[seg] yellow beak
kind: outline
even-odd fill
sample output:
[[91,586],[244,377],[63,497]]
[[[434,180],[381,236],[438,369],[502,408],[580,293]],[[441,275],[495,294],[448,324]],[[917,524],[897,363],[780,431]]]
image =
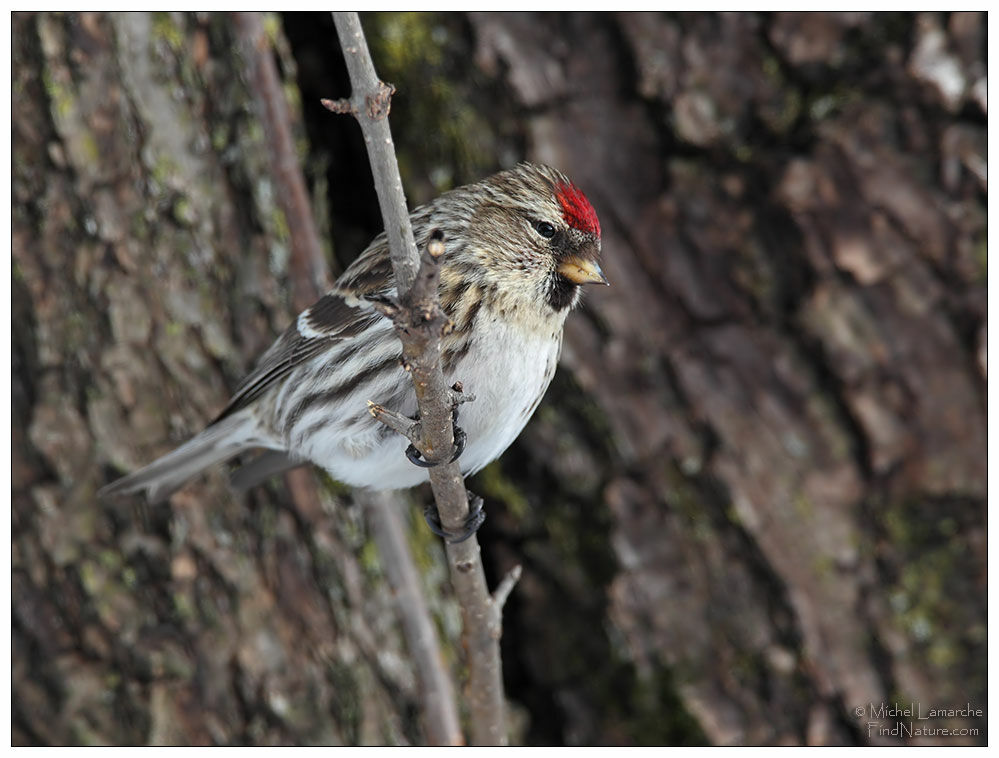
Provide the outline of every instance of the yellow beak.
[[575,257],[569,257],[560,264],[557,271],[571,281],[577,284],[596,283],[609,284],[598,264],[592,260]]

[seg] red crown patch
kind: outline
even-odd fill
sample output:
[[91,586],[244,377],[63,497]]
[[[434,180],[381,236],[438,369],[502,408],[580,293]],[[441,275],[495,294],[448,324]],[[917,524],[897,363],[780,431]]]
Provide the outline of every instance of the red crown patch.
[[592,205],[580,189],[572,184],[561,184],[557,189],[556,197],[562,207],[563,217],[570,227],[586,233],[591,233],[599,237],[601,233],[598,217]]

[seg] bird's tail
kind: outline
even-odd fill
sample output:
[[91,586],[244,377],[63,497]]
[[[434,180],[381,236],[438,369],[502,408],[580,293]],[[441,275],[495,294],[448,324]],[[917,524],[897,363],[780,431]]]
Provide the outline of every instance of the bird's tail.
[[253,419],[247,414],[236,413],[213,424],[179,447],[148,465],[102,488],[97,494],[101,498],[144,491],[149,502],[154,503],[165,500],[195,475],[207,468],[227,460],[249,449],[269,445],[261,439]]

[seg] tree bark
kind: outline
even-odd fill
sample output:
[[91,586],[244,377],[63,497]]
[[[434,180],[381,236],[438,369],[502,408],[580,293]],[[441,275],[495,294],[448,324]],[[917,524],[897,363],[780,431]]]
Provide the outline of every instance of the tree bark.
[[[984,14],[371,14],[363,19],[380,76],[398,86],[391,119],[411,204],[525,157],[565,169],[600,213],[608,287],[568,319],[561,369],[532,423],[501,459],[468,482],[490,505],[480,539],[490,583],[519,563],[524,574],[504,609],[503,662],[515,741],[532,744],[986,744],[986,719],[962,714],[923,721],[877,715],[877,706],[986,709],[986,159]],[[200,478],[159,509],[96,506],[95,488],[164,452],[213,417],[245,370],[288,322],[287,232],[275,205],[266,148],[226,15],[13,14],[13,281],[12,739],[15,744],[421,743],[414,680],[387,585],[350,498],[329,484],[314,503],[293,505],[282,488],[264,488],[241,500],[227,491],[220,473]],[[313,202],[328,194],[335,256],[344,264],[379,229],[360,139],[330,121],[318,99],[348,95],[328,14],[285,16],[282,72],[300,86]],[[452,668],[461,656],[442,550],[420,524],[410,533]],[[907,726],[978,730],[957,736],[889,730]]]
[[[569,659],[556,671],[544,664],[575,641],[563,632],[538,630],[561,580],[585,593],[603,593],[618,652],[634,666],[639,685],[626,697],[651,716],[648,692],[670,687],[709,741],[721,744],[984,743],[985,718],[940,718],[929,726],[980,730],[959,736],[887,734],[894,721],[874,718],[870,705],[913,702],[929,708],[985,707],[985,314],[984,21],[983,15],[753,14],[482,15],[473,16],[478,64],[502,79],[526,133],[529,156],[562,167],[586,190],[601,216],[608,290],[590,294],[583,314],[568,321],[563,362],[573,382],[548,393],[559,412],[530,426],[520,442],[537,478],[553,478],[575,507],[602,510],[613,576],[596,588],[563,571],[522,610],[525,668],[560,693],[564,723],[580,743],[624,739],[610,723],[620,714],[577,683],[589,662]],[[552,532],[543,531],[524,550],[549,570]],[[530,481],[510,454],[501,463],[513,482]],[[520,531],[554,517],[545,513],[510,526]],[[587,401],[574,412],[557,398],[579,394]],[[530,504],[547,502],[526,485]]]
[[[228,15],[134,14],[14,14],[13,282],[14,356],[12,623],[13,700],[12,741],[16,744],[375,744],[421,742],[414,675],[395,619],[391,592],[351,501],[329,493],[296,506],[282,489],[235,498],[217,471],[191,484],[164,506],[137,509],[96,503],[93,492],[104,482],[165,452],[215,416],[239,377],[289,320],[289,231],[280,211],[263,131]],[[436,615],[443,611],[439,591],[430,593]]]

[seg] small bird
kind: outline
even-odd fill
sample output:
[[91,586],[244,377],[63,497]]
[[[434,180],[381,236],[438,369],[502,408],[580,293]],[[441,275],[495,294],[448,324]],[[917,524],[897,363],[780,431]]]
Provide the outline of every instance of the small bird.
[[[439,288],[440,304],[454,326],[442,339],[442,366],[447,383],[459,382],[476,400],[462,406],[460,422],[468,440],[459,460],[463,473],[472,474],[499,457],[516,438],[538,406],[555,373],[567,313],[579,302],[581,284],[607,282],[600,268],[601,232],[596,212],[582,191],[560,172],[547,166],[524,163],[475,183],[451,190],[410,214],[416,243],[423,250],[434,233],[444,233]],[[297,317],[242,382],[221,414],[204,430],[172,452],[101,489],[100,496],[144,492],[151,503],[164,500],[200,471],[256,448],[268,450],[233,477],[241,490],[289,467],[312,461],[342,483],[359,488],[399,489],[425,482],[429,475],[404,455],[408,440],[377,422],[368,411],[369,399],[412,418],[418,409],[411,378],[401,365],[402,346],[391,322],[374,305],[397,296],[385,232],[377,236],[323,297]]]

